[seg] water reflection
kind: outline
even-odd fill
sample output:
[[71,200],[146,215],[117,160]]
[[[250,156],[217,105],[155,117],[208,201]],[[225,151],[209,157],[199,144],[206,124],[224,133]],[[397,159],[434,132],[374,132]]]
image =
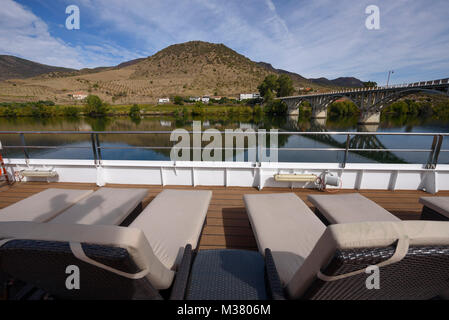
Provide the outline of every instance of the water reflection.
[[[127,117],[105,118],[52,118],[46,119],[18,118],[12,119],[0,118],[0,130],[47,131],[170,131],[176,128],[192,129],[192,120],[201,120],[204,129],[213,128],[223,131],[227,129],[278,129],[282,131],[315,132],[337,131],[360,132],[449,132],[449,121],[419,118],[395,117],[382,117],[381,125],[357,125],[357,117],[320,119],[305,119],[298,116],[281,117],[273,118],[232,115],[230,116],[186,117],[157,117],[131,118]],[[89,135],[59,135],[25,135],[26,143],[30,145],[63,146],[71,148],[59,150],[29,150],[31,157],[44,158],[69,158],[92,159]],[[350,148],[369,149],[387,148],[391,149],[412,148],[430,149],[433,137],[354,136],[350,141]],[[128,146],[145,147],[170,147],[174,144],[169,141],[169,134],[136,135],[129,134],[123,135],[100,135],[102,147],[124,147]],[[302,147],[313,148],[345,148],[347,136],[317,135],[307,136],[279,135],[279,147],[298,148]],[[350,154],[349,162],[426,163],[428,153],[378,152],[373,151],[369,152],[358,151]],[[154,149],[118,150],[104,149],[103,154],[105,159],[165,160],[169,158],[170,150]],[[332,162],[343,160],[343,152],[305,151],[281,151],[278,156],[280,161]],[[0,139],[4,145],[21,145],[18,136],[0,135]],[[23,150],[5,150],[8,157],[23,157]],[[441,153],[439,163],[449,163],[449,153]],[[441,149],[449,149],[449,139],[445,139]]]

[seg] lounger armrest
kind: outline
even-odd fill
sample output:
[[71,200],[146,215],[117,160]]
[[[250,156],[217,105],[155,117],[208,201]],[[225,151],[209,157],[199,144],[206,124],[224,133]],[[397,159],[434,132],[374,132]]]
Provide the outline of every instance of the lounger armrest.
[[268,290],[273,300],[285,300],[285,297],[281,281],[274,262],[270,249],[266,247],[265,252],[265,265]]
[[187,286],[191,268],[193,255],[192,251],[192,247],[189,243],[185,248],[182,260],[180,265],[177,271],[170,297],[170,300],[183,300],[186,292]]

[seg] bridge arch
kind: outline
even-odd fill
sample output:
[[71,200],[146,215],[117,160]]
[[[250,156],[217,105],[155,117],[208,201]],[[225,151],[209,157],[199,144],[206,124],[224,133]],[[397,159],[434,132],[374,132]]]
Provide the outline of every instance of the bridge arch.
[[372,108],[376,110],[378,112],[380,112],[385,108],[394,102],[406,96],[416,93],[425,92],[425,93],[442,95],[447,96],[449,96],[449,94],[438,90],[427,89],[423,88],[411,88],[413,89],[408,89],[391,93],[391,94],[386,96],[382,99],[376,102],[372,105]]
[[318,94],[305,95],[299,96],[278,98],[286,103],[289,109],[289,115],[297,115],[299,106],[303,101],[307,101],[311,104],[313,117],[318,118],[327,117],[327,109],[330,104],[343,97],[353,102],[361,112],[360,116],[359,123],[365,124],[370,123],[379,123],[381,111],[389,104],[407,95],[420,92],[424,92],[432,94],[440,94],[449,96],[449,79],[437,80],[385,87],[367,88],[359,89],[343,90]]

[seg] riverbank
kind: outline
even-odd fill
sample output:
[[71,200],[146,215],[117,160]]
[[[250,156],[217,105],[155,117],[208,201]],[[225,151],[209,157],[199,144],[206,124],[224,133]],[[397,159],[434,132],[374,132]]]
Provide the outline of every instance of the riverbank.
[[[117,105],[107,106],[105,116],[115,117],[116,116],[158,116],[169,115],[173,116],[184,115],[191,115],[195,116],[212,114],[213,115],[247,114],[250,115],[254,113],[262,114],[262,109],[257,106],[253,108],[245,105],[194,105],[190,104],[182,105],[167,104],[161,105],[138,105]],[[33,117],[38,118],[61,117],[68,116],[70,117],[87,115],[84,105],[49,105],[44,102],[38,103],[22,103],[0,104],[0,117],[7,117],[11,118],[18,117]]]

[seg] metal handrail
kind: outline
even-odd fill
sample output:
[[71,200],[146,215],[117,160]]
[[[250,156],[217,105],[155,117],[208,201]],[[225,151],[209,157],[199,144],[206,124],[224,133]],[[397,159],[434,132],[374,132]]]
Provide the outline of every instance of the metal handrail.
[[[268,134],[306,136],[315,135],[346,136],[345,148],[296,148],[292,147],[282,148],[272,148],[270,149],[285,151],[344,151],[344,158],[341,167],[344,168],[347,162],[349,152],[429,152],[429,158],[425,167],[428,169],[435,169],[438,163],[440,153],[445,152],[449,152],[447,149],[441,149],[443,140],[445,136],[449,136],[449,133],[413,133],[391,132],[308,132],[271,131]],[[28,149],[92,149],[95,165],[101,164],[102,160],[101,150],[116,149],[145,149],[168,150],[178,147],[174,146],[169,147],[165,146],[131,146],[109,147],[100,145],[99,135],[124,134],[172,134],[172,131],[0,131],[0,134],[15,134],[19,135],[22,145],[18,146],[7,146],[3,145],[3,149],[23,149],[25,160],[29,161],[29,156]],[[429,149],[386,148],[378,149],[372,149],[350,148],[350,140],[351,136],[430,136],[434,137],[431,148]],[[33,135],[44,134],[82,134],[91,136],[91,146],[30,146],[26,145],[25,138],[27,134]],[[261,146],[249,146],[245,148],[231,147],[222,147],[221,150],[243,150],[256,149]],[[204,150],[213,149],[213,147],[190,147],[190,150]],[[202,134],[206,131],[185,131],[189,134]],[[248,132],[232,132],[233,135],[248,135]],[[226,133],[222,130],[221,133]]]
[[[406,135],[415,136],[437,136],[435,135],[449,136],[449,133],[423,133],[419,132],[415,133],[405,132],[342,132],[335,131],[323,132],[301,132],[279,131],[272,131],[274,132],[266,131],[271,134],[290,135],[359,135],[395,135],[408,136]],[[171,134],[173,131],[0,131],[0,134]],[[201,134],[206,132],[204,131],[186,131],[186,133],[193,134]],[[248,134],[248,132],[233,132],[233,134]],[[225,131],[221,131],[220,133],[225,133]]]

